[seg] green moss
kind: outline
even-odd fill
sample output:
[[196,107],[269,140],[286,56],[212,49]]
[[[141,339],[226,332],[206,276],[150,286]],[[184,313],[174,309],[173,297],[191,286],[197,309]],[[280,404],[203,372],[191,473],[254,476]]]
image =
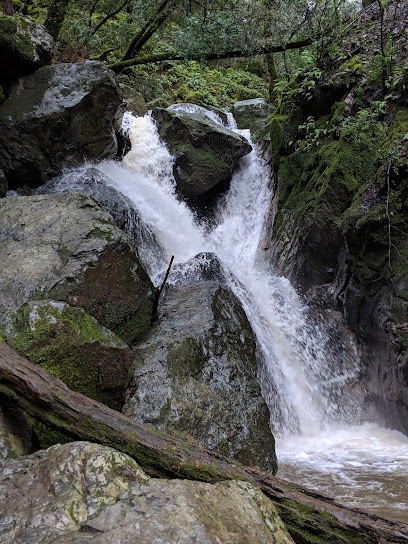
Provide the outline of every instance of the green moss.
[[73,439],[67,435],[55,429],[53,429],[38,421],[34,420],[32,422],[33,427],[38,443],[39,449],[46,449],[56,444],[63,444],[71,442]]

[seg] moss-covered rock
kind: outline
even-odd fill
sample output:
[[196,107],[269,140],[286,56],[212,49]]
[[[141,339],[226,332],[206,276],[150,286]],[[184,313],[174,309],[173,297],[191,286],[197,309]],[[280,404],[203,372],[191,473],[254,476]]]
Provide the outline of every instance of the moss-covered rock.
[[65,303],[50,301],[34,301],[23,307],[16,316],[15,321],[16,334],[10,338],[10,343],[21,355],[25,356],[32,362],[38,364],[51,374],[60,379],[72,389],[101,402],[119,411],[124,399],[124,395],[129,379],[129,373],[134,357],[133,352],[114,333],[103,327],[93,318],[81,309],[71,307]]
[[13,17],[5,16],[0,15],[0,84],[7,89],[11,83],[20,77],[31,73],[50,62],[53,54],[54,44],[52,37],[42,25],[32,22],[25,18],[17,15]]
[[212,190],[223,190],[229,182],[233,171],[240,157],[249,153],[252,148],[246,140],[229,129],[189,113],[177,112],[157,108],[151,113],[157,125],[160,136],[169,148],[170,153],[175,156],[174,173],[178,192],[184,197],[199,197],[203,199]]
[[31,75],[20,79],[13,88],[8,99],[0,107],[0,166],[4,171],[11,188],[26,184],[32,186],[38,185],[61,171],[66,162],[71,165],[80,162],[84,157],[97,158],[104,158],[116,156],[118,150],[117,137],[123,113],[121,92],[114,74],[101,63],[93,61],[74,64],[57,64],[41,68]]
[[3,199],[0,203],[0,258],[2,265],[0,272],[0,326],[5,337],[12,338],[16,331],[13,316],[18,311],[30,300],[48,299],[68,302],[72,306],[82,308],[103,326],[114,331],[126,344],[142,338],[149,328],[154,296],[154,288],[129,239],[114,223],[112,217],[100,208],[92,198],[87,195],[70,193]]
[[254,98],[256,99],[245,100],[234,103],[233,107],[231,109],[239,129],[249,129],[253,132],[258,129],[264,124],[266,123],[268,117],[275,111],[275,107],[268,103],[262,98]]
[[277,468],[273,437],[269,425],[269,412],[263,399],[256,379],[257,367],[254,336],[245,314],[239,302],[231,292],[221,287],[217,279],[220,273],[216,266],[203,272],[203,278],[169,290],[160,306],[160,317],[147,340],[136,348],[136,366],[128,397],[123,413],[166,432],[180,434],[187,439],[195,439],[205,447],[234,458],[245,464],[259,467],[270,472],[275,472]]

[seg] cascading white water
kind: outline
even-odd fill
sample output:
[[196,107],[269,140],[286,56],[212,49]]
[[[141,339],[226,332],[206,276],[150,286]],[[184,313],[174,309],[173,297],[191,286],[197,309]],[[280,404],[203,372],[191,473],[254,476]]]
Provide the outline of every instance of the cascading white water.
[[[305,307],[287,279],[273,275],[263,267],[260,246],[271,196],[268,173],[264,163],[254,152],[240,160],[240,169],[234,174],[229,193],[220,200],[213,226],[198,221],[186,204],[177,198],[172,173],[172,158],[160,141],[151,117],[135,118],[127,116],[132,148],[121,164],[113,161],[105,161],[97,166],[111,181],[112,186],[130,199],[160,247],[159,251],[142,250],[141,255],[154,282],[158,284],[171,255],[176,255],[172,281],[182,281],[183,274],[195,274],[190,259],[201,252],[212,252],[217,255],[229,286],[241,301],[257,338],[259,361],[259,379],[264,397],[270,409],[272,430],[278,436],[277,447],[281,475],[330,494],[335,492],[343,502],[359,507],[384,508],[376,494],[380,488],[384,494],[393,493],[392,507],[378,512],[402,519],[403,494],[390,487],[390,482],[400,478],[408,482],[408,439],[399,433],[385,430],[374,424],[345,426],[349,408],[358,411],[347,400],[347,386],[359,372],[356,352],[339,349],[334,356],[328,347],[328,339],[321,326],[312,323]],[[364,477],[358,478],[358,463],[370,467]],[[210,112],[211,122],[222,122],[218,114]],[[369,474],[372,483],[361,491]],[[186,111],[179,104],[175,110],[181,114]],[[204,114],[192,105],[195,114]],[[230,117],[229,128],[234,128]]]

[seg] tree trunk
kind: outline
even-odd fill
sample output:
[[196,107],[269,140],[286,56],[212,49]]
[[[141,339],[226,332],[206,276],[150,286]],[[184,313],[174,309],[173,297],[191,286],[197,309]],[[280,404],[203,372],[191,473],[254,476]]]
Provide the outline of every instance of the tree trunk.
[[13,0],[3,0],[3,15],[8,16],[13,16]]
[[270,53],[266,55],[266,59],[269,77],[269,100],[271,104],[276,105],[277,103],[277,93],[275,89],[275,86],[278,80],[278,76],[275,62],[273,54]]
[[48,10],[47,16],[44,25],[53,38],[57,40],[61,28],[65,17],[66,11],[70,0],[53,0]]
[[175,0],[163,0],[155,13],[141,30],[134,38],[128,48],[122,60],[128,60],[141,50],[141,49],[154,34],[164,22],[173,10],[175,6]]
[[408,525],[390,521],[337,504],[333,500],[249,467],[198,446],[192,445],[141,424],[81,394],[73,392],[62,382],[20,356],[0,340],[0,395],[38,421],[78,439],[89,440],[115,448],[131,456],[150,474],[211,482],[235,479],[250,481],[257,486],[273,501],[293,538],[297,544],[344,544],[348,542],[355,544],[408,544]]

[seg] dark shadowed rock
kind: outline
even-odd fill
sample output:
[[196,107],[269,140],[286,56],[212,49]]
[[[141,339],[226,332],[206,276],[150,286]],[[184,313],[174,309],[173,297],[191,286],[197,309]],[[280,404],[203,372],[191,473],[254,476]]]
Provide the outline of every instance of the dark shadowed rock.
[[72,306],[82,308],[103,326],[114,331],[126,344],[142,337],[149,327],[153,301],[153,287],[147,274],[126,234],[116,227],[111,216],[100,208],[90,196],[79,194],[58,194],[3,199],[0,203],[0,321],[0,328],[7,337],[12,337],[15,332],[13,325],[13,315],[32,299],[48,299],[67,302]]
[[0,15],[0,84],[7,90],[11,83],[17,79],[34,71],[50,62],[53,54],[54,47],[54,43],[53,39],[44,26],[41,25],[19,16],[10,17]]
[[14,86],[8,99],[0,107],[0,165],[8,180],[10,188],[25,184],[32,186],[38,185],[61,171],[63,165],[71,165],[80,162],[84,157],[95,158],[105,158],[114,157],[117,153],[118,147],[116,134],[119,130],[123,112],[121,94],[118,84],[113,73],[101,63],[93,61],[74,64],[58,64],[41,68],[31,75],[20,79]]
[[178,193],[185,197],[201,197],[216,186],[225,189],[225,185],[230,181],[232,173],[240,158],[250,152],[252,148],[245,139],[227,128],[196,116],[180,112],[176,113],[166,110],[157,108],[152,111],[160,136],[167,146],[171,154],[175,155],[174,172]]
[[8,183],[3,171],[0,168],[0,198],[5,196],[6,193],[8,188]]
[[[257,371],[254,336],[244,311],[236,297],[229,291],[221,287],[216,278],[220,271],[215,268],[213,277],[210,271],[204,267],[204,276],[181,285],[169,288],[160,307],[161,316],[145,342],[137,346],[136,352],[137,358],[136,367],[124,413],[159,429],[195,439],[204,446],[245,463],[272,472],[277,469],[273,438],[269,426],[269,412],[263,399],[256,379]],[[189,280],[186,274],[183,281]]]

